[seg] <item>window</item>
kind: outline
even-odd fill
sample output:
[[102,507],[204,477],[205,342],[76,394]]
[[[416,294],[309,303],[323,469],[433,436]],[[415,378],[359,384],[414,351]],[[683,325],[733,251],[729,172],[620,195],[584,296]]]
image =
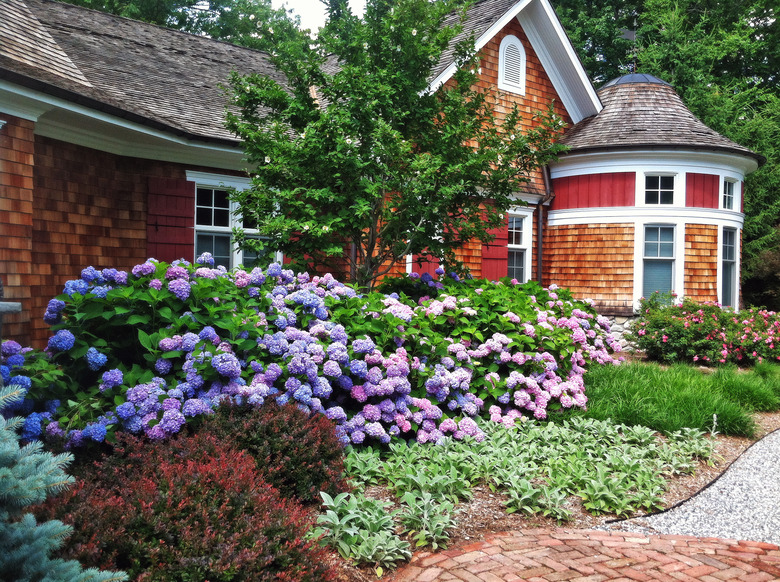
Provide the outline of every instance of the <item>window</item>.
[[507,276],[518,280],[519,282],[524,283],[528,281],[530,277],[530,267],[529,263],[530,255],[530,232],[526,232],[525,228],[527,216],[518,216],[510,215],[508,219],[508,261]]
[[737,238],[737,230],[733,228],[724,228],[722,242],[722,284],[721,303],[723,306],[736,307],[736,286],[737,266],[736,262]]
[[227,176],[220,176],[189,171],[186,178],[197,183],[195,206],[195,258],[206,252],[212,253],[216,266],[221,265],[228,269],[241,265],[252,268],[261,257],[256,253],[248,251],[243,252],[236,248],[232,235],[233,227],[243,227],[248,238],[259,238],[252,236],[252,225],[242,221],[235,213],[237,207],[229,198],[229,188],[247,188],[251,182],[247,179]]
[[674,203],[674,176],[665,175],[649,175],[645,177],[645,204],[657,205],[656,204],[670,205]]
[[643,280],[642,295],[647,298],[651,296],[653,292],[669,293],[673,290],[675,229],[673,226],[645,225],[644,245]]
[[498,88],[507,91],[523,95],[525,94],[526,60],[526,55],[522,44],[518,38],[512,35],[507,35],[502,41],[499,48],[499,55]]
[[723,194],[722,205],[724,209],[733,210],[734,208],[734,204],[735,182],[727,180],[724,180],[723,187]]

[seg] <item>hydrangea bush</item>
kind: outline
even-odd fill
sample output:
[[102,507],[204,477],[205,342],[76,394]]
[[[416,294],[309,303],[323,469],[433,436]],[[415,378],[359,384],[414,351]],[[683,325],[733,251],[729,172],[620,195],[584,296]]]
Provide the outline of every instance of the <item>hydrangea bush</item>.
[[652,360],[669,363],[675,362],[696,363],[700,365],[719,365],[729,363],[745,366],[750,366],[765,361],[780,361],[780,318],[776,312],[753,308],[738,311],[710,302],[699,303],[686,298],[677,304],[660,294],[655,294],[649,298],[643,299],[640,305],[640,317],[634,325],[631,338]]
[[484,438],[474,419],[481,415],[510,425],[525,414],[543,420],[551,411],[587,405],[583,377],[587,364],[614,364],[612,351],[620,349],[609,333],[609,323],[585,303],[574,301],[567,290],[542,288],[535,283],[459,281],[440,270],[438,279],[424,281],[437,291],[437,298],[375,293],[362,295],[328,275],[297,274],[276,264],[252,270],[213,268],[213,259],[206,253],[193,264],[181,260],[168,264],[150,259],[128,272],[87,267],[78,279],[65,283],[64,293],[50,302],[44,317],[54,331],[45,351],[31,351],[10,340],[2,344],[2,372],[4,380],[24,387],[28,397],[21,406],[3,413],[25,415],[23,438],[64,438],[68,447],[108,439],[119,429],[158,440],[179,432],[188,420],[210,413],[223,400],[259,406],[270,399],[281,405],[292,402],[307,412],[323,413],[334,422],[341,443],[388,442],[395,437],[438,443],[446,436]]

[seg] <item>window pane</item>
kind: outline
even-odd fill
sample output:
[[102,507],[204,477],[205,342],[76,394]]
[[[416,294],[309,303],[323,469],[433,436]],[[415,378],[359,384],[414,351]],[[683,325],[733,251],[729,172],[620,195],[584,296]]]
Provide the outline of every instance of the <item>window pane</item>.
[[227,192],[222,190],[214,190],[214,206],[220,208],[229,208],[229,201]]
[[645,204],[664,204],[671,205],[674,201],[674,176],[646,176],[645,185]]
[[736,266],[734,262],[724,262],[723,267],[722,292],[722,305],[731,307],[735,307],[735,274]]
[[196,256],[200,256],[203,252],[210,252],[213,256],[215,260],[215,266],[221,265],[228,269],[232,268],[231,261],[230,235],[198,234],[196,238],[196,245],[195,252]]
[[215,209],[214,212],[214,226],[229,227],[230,225],[230,219],[229,210]]
[[196,213],[196,224],[206,226],[213,226],[212,216],[212,212],[211,208],[197,208]]
[[646,179],[646,186],[645,186],[647,190],[658,190],[660,183],[660,176],[647,176]]
[[659,195],[657,191],[647,191],[646,194],[645,199],[645,203],[648,204],[658,204],[659,202]]
[[525,250],[509,250],[508,255],[508,276],[522,282],[526,282],[524,266],[525,264]]
[[672,283],[673,261],[649,260],[644,260],[643,297],[650,297],[653,292],[668,293],[672,291]]
[[213,190],[209,189],[199,188],[197,190],[197,202],[196,202],[198,206],[213,206]]
[[662,190],[660,193],[660,204],[673,204],[673,193],[672,191],[668,191]]
[[659,237],[660,241],[665,242],[674,242],[674,227],[658,227],[659,231]]
[[660,176],[660,188],[663,190],[674,190],[674,176]]

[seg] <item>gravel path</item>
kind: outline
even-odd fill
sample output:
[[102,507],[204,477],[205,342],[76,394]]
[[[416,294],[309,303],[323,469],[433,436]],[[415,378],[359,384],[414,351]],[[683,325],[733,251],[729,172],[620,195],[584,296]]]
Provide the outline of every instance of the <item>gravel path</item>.
[[607,525],[602,529],[641,532],[647,534],[675,534],[766,542],[780,545],[780,429],[758,441],[740,456],[716,481],[696,495],[678,506],[659,514],[627,520]]

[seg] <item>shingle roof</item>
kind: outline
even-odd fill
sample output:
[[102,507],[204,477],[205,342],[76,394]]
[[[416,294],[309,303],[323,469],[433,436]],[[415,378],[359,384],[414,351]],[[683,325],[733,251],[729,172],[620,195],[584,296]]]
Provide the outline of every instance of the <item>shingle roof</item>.
[[226,83],[230,71],[266,74],[284,84],[284,78],[271,64],[266,53],[50,0],[1,0],[0,5],[0,77],[22,85],[194,139],[235,143],[239,141],[224,128],[224,110],[226,99],[219,86]]
[[589,151],[624,149],[678,149],[720,151],[743,155],[755,159],[760,164],[765,163],[765,158],[719,134],[705,125],[689,111],[671,85],[653,76],[635,74],[616,78],[605,85],[597,92],[604,107],[601,112],[578,123],[568,130],[561,141],[570,148],[570,153],[581,153]]

